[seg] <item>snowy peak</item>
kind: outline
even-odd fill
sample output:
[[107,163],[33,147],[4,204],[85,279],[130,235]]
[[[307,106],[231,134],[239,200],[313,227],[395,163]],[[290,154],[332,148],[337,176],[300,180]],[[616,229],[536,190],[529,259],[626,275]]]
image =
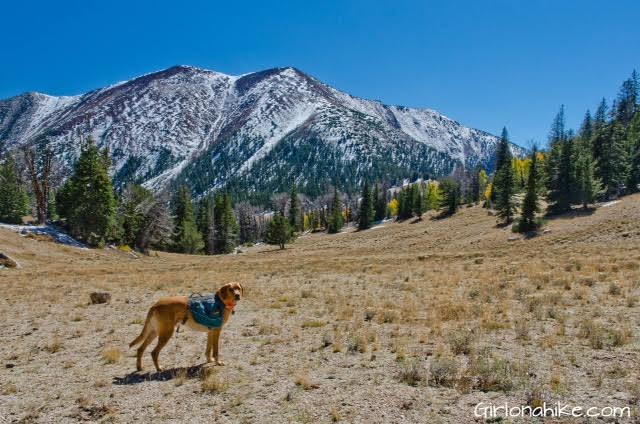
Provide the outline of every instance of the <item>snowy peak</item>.
[[388,106],[376,101],[361,99],[339,91],[292,67],[269,69],[239,76],[234,76],[189,66],[176,66],[78,96],[54,97],[36,93],[28,93],[0,102],[0,150],[12,149],[43,139],[55,148],[64,164],[69,168],[77,157],[81,138],[92,136],[100,146],[108,146],[112,155],[114,177],[119,185],[131,182],[142,183],[158,191],[177,183],[188,183],[196,194],[224,187],[258,193],[281,190],[294,179],[311,195],[334,183],[355,188],[364,177],[391,181],[418,176],[439,176],[449,173],[456,164],[490,166],[497,143],[496,137],[478,130],[467,128],[433,110]]

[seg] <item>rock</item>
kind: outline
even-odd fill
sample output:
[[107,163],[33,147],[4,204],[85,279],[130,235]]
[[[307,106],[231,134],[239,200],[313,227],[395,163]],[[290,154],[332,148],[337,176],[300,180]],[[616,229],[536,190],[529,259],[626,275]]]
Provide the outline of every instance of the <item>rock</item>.
[[105,292],[92,292],[90,295],[91,303],[94,304],[102,304],[110,302],[111,298],[111,293]]
[[515,241],[519,239],[520,238],[516,236],[512,236],[508,238],[508,241]]
[[1,252],[0,253],[0,265],[1,265],[8,268],[21,268],[21,267],[18,262],[13,259],[7,255]]
[[545,229],[543,232],[543,234],[547,234],[552,232],[551,229]]
[[8,363],[4,366],[8,369],[14,368],[15,366],[16,365],[12,363]]

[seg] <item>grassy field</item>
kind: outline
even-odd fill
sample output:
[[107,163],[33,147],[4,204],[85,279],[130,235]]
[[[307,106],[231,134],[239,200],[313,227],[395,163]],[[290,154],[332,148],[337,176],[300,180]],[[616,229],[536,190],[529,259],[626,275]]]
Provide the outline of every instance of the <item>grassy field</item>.
[[[214,257],[161,254],[136,259],[117,250],[84,250],[20,236],[0,229],[0,249],[20,262],[22,269],[0,269],[0,421],[73,422],[81,420],[131,422],[137,419],[147,422],[387,422],[472,423],[476,403],[531,405],[557,401],[580,406],[630,406],[636,415],[640,394],[640,195],[635,195],[590,212],[578,212],[548,221],[546,234],[527,240],[495,225],[495,218],[479,207],[466,208],[450,219],[385,224],[364,232],[304,235],[283,252],[268,246],[252,247],[242,254]],[[147,373],[135,373],[135,351],[126,349],[128,342],[138,335],[149,306],[161,296],[211,291],[234,279],[246,285],[246,294],[222,335],[221,352],[225,367],[203,366],[206,335],[183,329],[160,354],[164,373],[153,373],[149,355],[145,357]],[[114,296],[110,304],[89,305],[89,292],[107,290]]]

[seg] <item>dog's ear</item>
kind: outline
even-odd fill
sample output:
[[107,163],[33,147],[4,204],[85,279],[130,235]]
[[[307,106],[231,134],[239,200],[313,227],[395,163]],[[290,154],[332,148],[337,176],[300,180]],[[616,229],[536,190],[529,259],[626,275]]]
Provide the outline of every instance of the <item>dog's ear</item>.
[[239,283],[237,283],[241,291],[242,296],[244,297],[244,289],[241,283],[237,282]]
[[216,291],[216,293],[220,298],[224,299],[226,296],[225,290],[226,291],[228,291],[230,286],[230,284],[225,284]]

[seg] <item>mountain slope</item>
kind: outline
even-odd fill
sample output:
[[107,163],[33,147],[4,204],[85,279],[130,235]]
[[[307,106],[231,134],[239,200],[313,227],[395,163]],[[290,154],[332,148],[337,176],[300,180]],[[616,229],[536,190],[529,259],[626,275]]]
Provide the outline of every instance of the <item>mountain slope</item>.
[[53,147],[67,168],[78,157],[81,139],[91,135],[101,146],[108,146],[112,155],[114,177],[118,186],[130,182],[142,183],[157,191],[185,181],[197,195],[221,188],[254,192],[270,192],[282,190],[295,179],[308,194],[318,194],[336,182],[346,189],[355,188],[364,176],[392,182],[404,178],[446,175],[458,164],[489,167],[498,141],[494,136],[462,125],[434,111],[392,106],[351,96],[334,89],[294,68],[277,68],[236,77],[186,66],[177,66],[82,95],[70,97],[52,97],[37,93],[29,93],[0,102],[0,150],[15,149],[25,144],[44,141]]

